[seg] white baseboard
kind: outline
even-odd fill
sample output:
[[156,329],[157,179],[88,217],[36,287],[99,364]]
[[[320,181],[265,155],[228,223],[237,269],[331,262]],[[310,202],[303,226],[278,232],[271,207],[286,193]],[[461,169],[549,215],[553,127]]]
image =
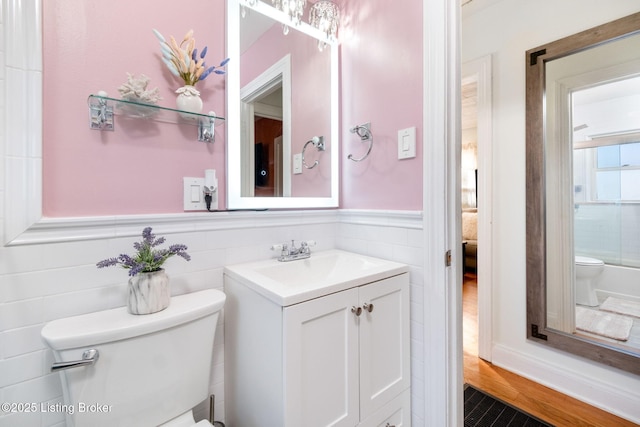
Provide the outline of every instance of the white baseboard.
[[493,358],[492,363],[500,367],[598,408],[635,423],[640,424],[640,389],[632,390],[614,387],[609,383],[604,383],[588,376],[581,375],[582,372],[569,370],[565,367],[552,364],[549,357],[541,359],[501,345],[494,345],[492,354]]

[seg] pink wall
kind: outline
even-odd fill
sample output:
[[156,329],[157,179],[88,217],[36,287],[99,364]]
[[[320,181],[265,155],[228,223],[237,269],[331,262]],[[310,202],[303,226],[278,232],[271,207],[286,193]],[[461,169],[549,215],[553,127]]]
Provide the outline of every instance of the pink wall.
[[[204,169],[215,168],[219,177],[225,174],[224,126],[217,127],[215,144],[197,142],[197,127],[136,120],[117,117],[115,133],[89,130],[87,100],[89,94],[105,89],[111,97],[119,97],[117,89],[127,78],[126,73],[145,74],[151,78],[150,87],[159,87],[162,98],[160,105],[175,108],[174,90],[182,86],[181,81],[170,74],[160,60],[160,47],[152,31],[154,27],[168,38],[170,34],[180,40],[189,29],[193,29],[197,47],[201,49],[208,44],[207,60],[213,65],[224,59],[225,25],[224,1],[192,0],[188,4],[161,2],[150,0],[125,1],[47,0],[43,2],[44,50],[44,121],[43,210],[46,217],[182,212],[182,176],[204,176]],[[224,76],[213,75],[195,86],[201,91],[205,112],[212,110],[221,115],[225,113]],[[220,183],[222,199],[220,203],[224,207],[224,179]]]
[[308,165],[312,165],[315,158],[319,160],[318,166],[311,169],[303,169],[303,173],[292,175],[292,196],[327,197],[331,194],[330,167],[330,151],[335,144],[330,139],[330,78],[318,78],[319,75],[326,76],[330,75],[330,56],[328,51],[319,52],[316,41],[292,27],[286,37],[283,33],[281,25],[274,25],[241,55],[241,87],[247,84],[289,53],[291,60],[292,87],[291,106],[291,151],[292,155],[302,152],[304,144],[314,136],[324,136],[327,150],[321,154],[310,145],[305,152],[305,160]]
[[[423,91],[422,16],[422,3],[413,0],[377,1],[363,0],[342,1],[341,56],[342,152],[341,157],[341,208],[422,210],[422,139]],[[415,159],[397,160],[397,132],[402,129],[416,126],[417,155]],[[370,121],[374,142],[370,158],[358,163],[345,159],[351,153],[358,157],[364,154],[367,146],[357,137],[349,132],[350,127]]]
[[[216,63],[224,57],[224,1],[192,0],[188,7],[149,0],[103,2],[80,0],[48,0],[43,2],[44,30],[44,119],[43,212],[50,217],[182,212],[182,176],[203,176],[205,168],[217,169],[220,188],[220,207],[224,206],[225,128],[217,127],[215,144],[197,142],[195,128],[162,123],[134,121],[116,117],[116,132],[93,131],[88,128],[87,96],[102,89],[117,98],[117,87],[126,80],[126,71],[151,77],[150,87],[159,86],[163,99],[161,105],[172,107],[180,81],[171,76],[159,59],[159,45],[150,29],[155,28],[166,36],[182,37],[189,29],[194,29],[198,47],[209,46],[209,62]],[[341,208],[422,210],[422,3],[409,0],[374,2],[366,0],[341,1],[343,25],[341,29]],[[212,76],[199,85],[207,110],[225,114],[224,77]],[[371,121],[375,143],[370,158],[357,164],[346,159],[347,154],[362,155],[367,147],[348,131],[351,126]],[[397,160],[397,131],[410,126],[417,127],[417,158],[408,160]]]

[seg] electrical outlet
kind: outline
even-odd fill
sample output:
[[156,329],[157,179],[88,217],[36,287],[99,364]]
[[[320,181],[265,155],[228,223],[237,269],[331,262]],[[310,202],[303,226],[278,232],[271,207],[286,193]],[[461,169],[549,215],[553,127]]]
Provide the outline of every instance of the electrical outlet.
[[[184,211],[207,211],[204,196],[205,178],[183,177],[184,192],[183,190],[184,198]],[[217,191],[215,196],[217,200]]]

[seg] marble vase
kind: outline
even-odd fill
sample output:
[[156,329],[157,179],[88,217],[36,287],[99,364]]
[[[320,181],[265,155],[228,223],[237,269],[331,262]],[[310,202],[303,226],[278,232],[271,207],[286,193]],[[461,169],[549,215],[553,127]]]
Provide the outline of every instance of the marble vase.
[[161,311],[169,306],[170,300],[169,278],[164,269],[161,269],[153,272],[142,272],[130,278],[128,282],[128,312],[132,314],[139,315],[150,314]]

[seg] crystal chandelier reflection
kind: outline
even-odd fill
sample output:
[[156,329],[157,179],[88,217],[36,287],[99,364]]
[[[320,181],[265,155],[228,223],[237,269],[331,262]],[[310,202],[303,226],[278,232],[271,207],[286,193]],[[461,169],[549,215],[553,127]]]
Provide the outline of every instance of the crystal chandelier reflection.
[[[325,34],[328,40],[333,41],[337,40],[337,33],[339,21],[339,8],[332,0],[318,0],[311,8],[309,14],[309,23],[313,26],[317,28]],[[326,45],[326,42],[320,41],[318,43],[318,48],[322,51]]]
[[[245,4],[242,4],[241,7],[241,17],[244,18],[245,18],[247,14],[247,10]],[[258,0],[245,0],[245,1],[248,5],[252,7],[255,6]]]
[[[282,11],[287,14],[294,26],[299,25],[306,5],[306,0],[271,0],[274,7]],[[283,25],[283,30],[284,34],[288,33],[289,29],[287,25]]]

